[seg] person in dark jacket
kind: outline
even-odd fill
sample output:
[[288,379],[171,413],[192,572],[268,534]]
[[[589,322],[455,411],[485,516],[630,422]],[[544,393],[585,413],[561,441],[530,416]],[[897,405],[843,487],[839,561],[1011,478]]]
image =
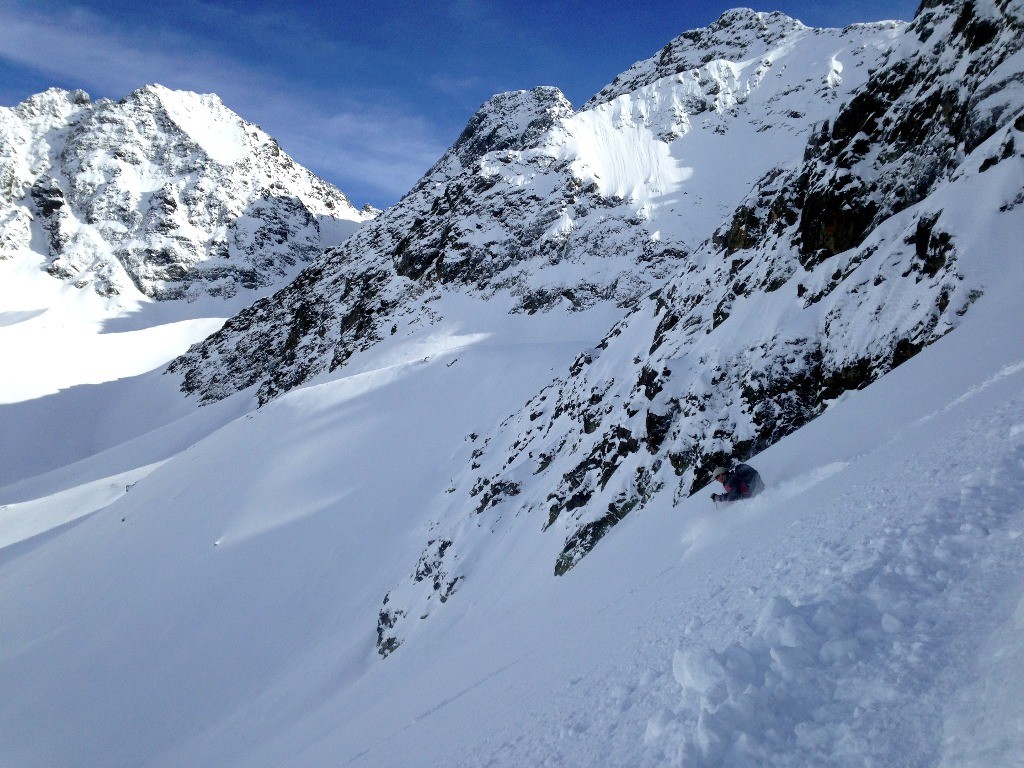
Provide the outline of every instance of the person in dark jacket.
[[739,464],[731,470],[724,467],[716,467],[713,471],[714,478],[723,484],[725,493],[711,495],[712,501],[733,501],[750,498],[759,494],[765,487],[757,471],[745,464]]

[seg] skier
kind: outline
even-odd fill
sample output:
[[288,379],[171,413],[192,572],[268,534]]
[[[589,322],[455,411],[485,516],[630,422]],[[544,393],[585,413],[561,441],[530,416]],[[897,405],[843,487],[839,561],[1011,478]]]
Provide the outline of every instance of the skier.
[[726,501],[730,502],[742,499],[752,498],[764,490],[764,484],[757,471],[748,465],[741,463],[731,470],[724,467],[716,467],[713,471],[713,477],[723,485],[725,493],[711,495],[713,502]]

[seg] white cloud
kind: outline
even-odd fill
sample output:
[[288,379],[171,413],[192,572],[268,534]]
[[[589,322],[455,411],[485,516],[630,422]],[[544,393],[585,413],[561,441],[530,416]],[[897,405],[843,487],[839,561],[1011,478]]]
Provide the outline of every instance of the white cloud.
[[430,83],[433,88],[443,94],[451,96],[461,96],[467,93],[471,93],[482,84],[482,78],[479,76],[471,76],[461,77],[439,74],[430,78]]
[[[362,186],[379,190],[393,201],[406,192],[440,156],[447,144],[436,137],[437,129],[421,117],[374,106],[350,105],[340,110],[322,114],[316,114],[289,129],[287,133],[287,142],[279,137],[283,147],[296,158],[314,158],[308,162],[312,170],[322,175],[335,178],[344,177],[359,181]],[[358,190],[340,187],[359,204]],[[284,103],[273,112],[288,111],[289,105]],[[287,120],[286,114],[275,115],[275,122]]]
[[188,80],[197,83],[195,90],[206,90],[202,86],[216,81],[223,72],[225,63],[196,50],[191,50],[183,38],[170,51],[157,46],[167,40],[142,48],[125,36],[103,28],[101,19],[86,11],[74,10],[61,16],[5,7],[0,9],[0,57],[53,76],[76,79],[109,92],[127,92],[147,83]]

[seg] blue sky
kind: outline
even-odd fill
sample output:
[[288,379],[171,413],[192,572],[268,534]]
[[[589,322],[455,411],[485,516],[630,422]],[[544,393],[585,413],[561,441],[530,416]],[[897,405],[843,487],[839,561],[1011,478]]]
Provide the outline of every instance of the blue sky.
[[120,98],[144,84],[159,83],[172,88],[217,93],[238,115],[267,129],[297,161],[339,186],[358,205],[388,206],[397,200],[456,138],[477,107],[494,93],[543,85],[558,86],[576,107],[636,61],[651,56],[678,34],[711,23],[725,10],[747,4],[764,11],[779,10],[817,27],[913,16],[918,0],[767,0],[761,4],[733,0],[624,2],[569,0],[545,2],[494,0],[359,2],[180,1],[143,3],[121,0],[0,0],[0,105],[11,106],[51,86],[85,89],[93,98]]

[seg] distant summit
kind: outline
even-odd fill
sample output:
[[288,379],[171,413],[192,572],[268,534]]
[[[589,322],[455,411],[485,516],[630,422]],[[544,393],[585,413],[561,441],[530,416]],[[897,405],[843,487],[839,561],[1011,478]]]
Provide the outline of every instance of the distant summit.
[[623,94],[635,91],[663,78],[700,70],[716,61],[742,62],[777,47],[784,41],[792,42],[806,35],[813,35],[819,32],[780,12],[764,13],[745,8],[726,11],[713,23],[707,27],[686,32],[669,42],[656,56],[636,63],[602,89],[584,105],[585,109],[607,102]]
[[51,275],[109,297],[136,291],[157,299],[195,298],[204,294],[225,296],[273,284],[314,258],[324,246],[338,243],[371,215],[356,210],[341,192],[295,163],[264,131],[238,117],[216,96],[171,90],[151,84],[118,101],[92,101],[84,91],[47,90],[12,108],[0,108],[0,168],[0,256],[10,257],[20,250],[41,250]]

